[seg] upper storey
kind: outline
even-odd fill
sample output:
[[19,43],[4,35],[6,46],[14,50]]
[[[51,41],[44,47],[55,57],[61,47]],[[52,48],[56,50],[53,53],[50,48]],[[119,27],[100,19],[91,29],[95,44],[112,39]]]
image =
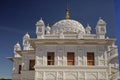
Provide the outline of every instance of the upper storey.
[[106,29],[106,22],[102,19],[100,17],[97,23],[95,28],[96,30],[96,34],[92,34],[91,31],[92,30],[90,25],[87,25],[87,26],[85,29],[81,23],[75,20],[69,19],[64,19],[57,22],[52,25],[52,27],[48,26],[50,25],[45,26],[44,21],[42,19],[38,21],[36,25],[36,29],[37,39],[57,39],[61,38],[66,39],[71,39],[75,38],[76,40],[76,38],[81,39],[105,39]]
[[81,39],[97,39],[95,38],[100,39],[105,39],[106,29],[106,22],[100,18],[97,23],[96,28],[96,34],[91,34],[91,27],[88,25],[86,28],[86,30],[81,23],[75,20],[70,19],[69,13],[69,9],[66,9],[66,15],[65,19],[59,21],[52,25],[52,27],[48,26],[50,25],[46,26],[45,27],[44,21],[42,19],[37,22],[36,25],[36,29],[37,39],[60,39],[58,38],[67,39],[71,39],[75,38],[76,40],[76,38]]
[[52,26],[52,30],[56,33],[58,33],[62,31],[63,31],[64,34],[69,33],[67,34],[72,33],[74,33],[72,34],[77,33],[82,32],[80,33],[85,34],[85,30],[83,26],[80,22],[74,20],[68,19],[64,19],[62,20],[61,20],[57,22]]

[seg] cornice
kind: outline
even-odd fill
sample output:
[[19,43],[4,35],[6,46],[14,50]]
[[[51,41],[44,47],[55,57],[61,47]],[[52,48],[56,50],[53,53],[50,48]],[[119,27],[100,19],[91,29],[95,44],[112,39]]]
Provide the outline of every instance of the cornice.
[[82,69],[80,70],[85,69],[107,69],[109,67],[105,66],[43,66],[35,65],[35,68],[38,69],[77,69],[75,70]]
[[17,60],[22,60],[22,58],[20,57],[7,57],[7,59],[13,62]]
[[19,51],[15,51],[22,56],[24,54],[33,54],[34,53],[35,55],[35,50],[23,50]]
[[75,44],[80,45],[111,45],[114,41],[115,43],[116,39],[31,39],[29,40],[31,44],[35,49],[36,45],[60,45],[58,44],[62,45],[60,44],[65,45],[77,45]]

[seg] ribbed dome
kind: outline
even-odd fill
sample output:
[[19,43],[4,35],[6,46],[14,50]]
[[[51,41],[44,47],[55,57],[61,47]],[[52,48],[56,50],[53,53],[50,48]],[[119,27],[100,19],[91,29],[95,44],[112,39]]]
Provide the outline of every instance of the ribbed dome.
[[52,26],[52,30],[56,32],[60,32],[62,29],[64,33],[76,33],[80,32],[84,34],[85,32],[85,30],[83,26],[80,22],[74,20],[68,19],[63,19],[65,20],[61,20],[57,22]]

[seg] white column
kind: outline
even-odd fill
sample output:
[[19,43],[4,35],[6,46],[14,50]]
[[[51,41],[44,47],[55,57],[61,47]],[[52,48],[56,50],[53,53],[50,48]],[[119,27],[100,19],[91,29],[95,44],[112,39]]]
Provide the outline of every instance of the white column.
[[[47,66],[47,55],[48,54],[44,53],[43,58],[43,65],[46,66]],[[45,56],[46,56],[46,57],[45,58]]]
[[56,72],[56,80],[58,80],[58,72]]
[[105,66],[107,66],[107,52],[105,50],[104,54],[105,58]]
[[106,73],[106,79],[109,80],[108,77],[109,76],[107,72]]
[[43,80],[45,80],[46,79],[45,72],[43,72]]
[[111,63],[109,63],[109,75],[111,75]]
[[79,59],[78,57],[79,57],[77,52],[75,52],[75,64],[77,67]]
[[99,71],[97,71],[97,80],[99,80]]
[[87,59],[86,55],[83,55],[83,62],[84,60],[83,65],[86,66],[87,66]]
[[37,75],[38,77],[37,73],[38,73],[36,70],[35,75],[35,80],[37,80]]
[[58,66],[58,59],[59,61],[58,56],[58,54],[59,53],[55,52],[55,58],[54,56],[55,62],[54,61],[56,67],[57,64]]
[[65,80],[65,72],[63,70],[63,79],[61,80]]
[[85,80],[87,79],[86,76],[86,71],[85,74]]
[[63,66],[66,66],[67,65],[66,61],[67,62],[66,56],[67,58],[67,53],[64,53],[63,56]]
[[77,79],[79,80],[79,72],[77,72]]

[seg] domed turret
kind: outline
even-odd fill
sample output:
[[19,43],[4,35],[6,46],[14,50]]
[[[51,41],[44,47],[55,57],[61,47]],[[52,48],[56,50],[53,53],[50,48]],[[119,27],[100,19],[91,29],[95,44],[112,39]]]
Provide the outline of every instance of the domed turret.
[[56,33],[59,33],[61,29],[62,30],[63,30],[64,35],[65,34],[68,33],[72,33],[73,34],[81,32],[81,33],[85,34],[85,30],[82,24],[77,21],[69,19],[63,19],[65,20],[61,20],[57,22],[52,26],[52,30]]
[[89,24],[88,24],[85,30],[86,30],[86,34],[91,34],[91,28]]
[[14,51],[17,51],[21,50],[21,46],[20,46],[19,42],[17,42],[14,47]]
[[42,21],[42,17],[36,24],[36,31],[37,37],[38,39],[43,38],[44,38],[45,30],[45,25],[43,19]]
[[99,25],[106,24],[106,22],[100,17],[97,23]]
[[24,35],[23,39],[30,39],[30,34],[29,36],[28,32]]
[[105,38],[106,30],[106,23],[103,19],[99,18],[99,19],[96,26],[96,30],[97,38],[100,39],[104,39]]
[[23,50],[29,50],[30,46],[29,39],[30,39],[30,35],[27,33],[26,33],[23,38]]
[[21,49],[21,47],[18,41],[14,46],[14,53],[15,55],[13,56],[18,57],[22,57],[15,51],[20,51]]
[[36,26],[45,26],[44,21],[43,22],[42,17],[36,24]]
[[50,34],[50,33],[51,27],[50,29],[49,23],[46,28],[46,34]]

